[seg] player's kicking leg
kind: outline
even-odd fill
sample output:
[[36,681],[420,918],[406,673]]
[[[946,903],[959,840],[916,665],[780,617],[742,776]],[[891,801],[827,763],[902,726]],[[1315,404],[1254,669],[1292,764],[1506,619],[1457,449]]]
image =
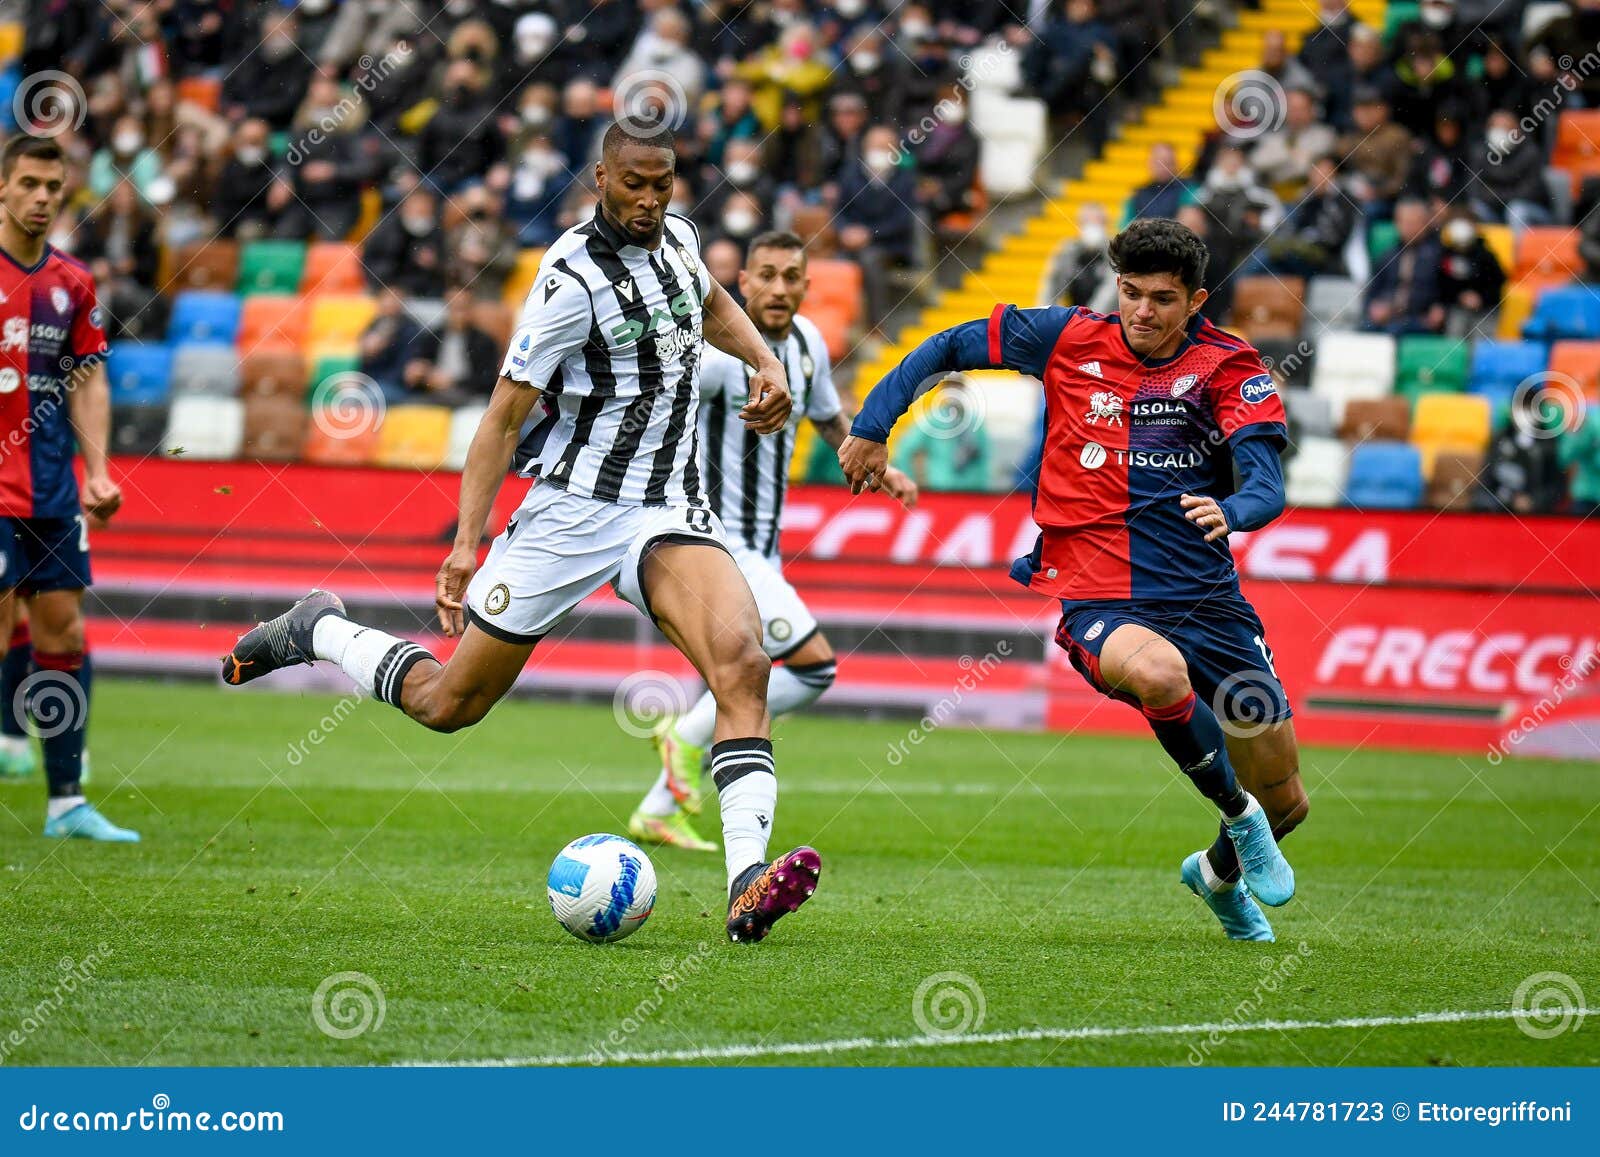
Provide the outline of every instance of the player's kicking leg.
[[[765,855],[775,813],[777,790],[766,692],[771,662],[763,648],[759,614],[747,583],[729,554],[717,545],[657,540],[647,551],[637,569],[638,596],[671,643],[692,662],[709,688],[717,707],[711,747],[711,772],[719,794],[729,892],[728,935],[733,941],[754,942],[763,939],[777,920],[806,902],[817,886],[821,863],[817,851],[803,845],[769,862]],[[625,566],[621,586],[625,597],[636,598],[628,588],[632,577]]]
[[[1223,829],[1236,851],[1242,881],[1252,897],[1274,907],[1287,903],[1294,893],[1294,875],[1273,837],[1271,820],[1259,801],[1239,784],[1228,750],[1227,735],[1212,708],[1194,694],[1185,657],[1168,640],[1140,624],[1125,622],[1113,630],[1098,654],[1101,677],[1113,688],[1135,697],[1159,742],[1197,789],[1220,807]],[[1236,900],[1239,911],[1218,912],[1231,937],[1266,940],[1272,936],[1263,918],[1257,923],[1236,889],[1225,889],[1231,907]],[[1208,888],[1202,896],[1209,904],[1218,895]]]

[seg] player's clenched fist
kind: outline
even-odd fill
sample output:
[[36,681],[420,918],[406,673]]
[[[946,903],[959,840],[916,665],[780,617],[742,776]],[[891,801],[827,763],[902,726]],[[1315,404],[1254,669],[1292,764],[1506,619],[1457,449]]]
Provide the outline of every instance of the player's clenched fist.
[[764,435],[773,433],[782,428],[787,421],[791,412],[792,400],[782,366],[774,359],[771,364],[760,369],[750,378],[748,392],[749,400],[738,415],[757,433]]
[[853,494],[860,494],[864,488],[879,490],[888,465],[887,446],[883,443],[874,442],[851,435],[842,442],[839,449],[839,464]]
[[448,637],[458,637],[464,630],[462,599],[477,565],[476,549],[468,546],[456,546],[443,562],[436,579],[436,605],[442,630]]

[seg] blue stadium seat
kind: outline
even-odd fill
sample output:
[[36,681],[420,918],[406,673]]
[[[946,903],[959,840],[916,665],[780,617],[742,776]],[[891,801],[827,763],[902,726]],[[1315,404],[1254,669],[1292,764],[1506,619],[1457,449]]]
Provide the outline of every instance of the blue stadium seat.
[[175,343],[189,342],[232,343],[236,337],[239,325],[241,306],[240,300],[233,293],[194,290],[179,293],[174,302],[168,328],[168,340]]
[[112,345],[107,364],[107,371],[114,405],[123,406],[147,406],[164,404],[168,400],[173,357],[172,348],[166,344],[152,343],[119,342]]
[[1345,500],[1348,505],[1368,509],[1410,509],[1420,506],[1424,491],[1421,453],[1416,447],[1405,443],[1371,442],[1356,446],[1351,455],[1345,489]]
[[1469,390],[1474,393],[1493,395],[1511,392],[1518,383],[1545,370],[1548,363],[1548,347],[1534,341],[1513,341],[1507,342],[1479,341],[1474,348]]
[[1538,341],[1550,341],[1570,339],[1590,339],[1600,337],[1600,286],[1579,284],[1570,286],[1548,288],[1539,294],[1533,314],[1524,325],[1522,333],[1523,338]]

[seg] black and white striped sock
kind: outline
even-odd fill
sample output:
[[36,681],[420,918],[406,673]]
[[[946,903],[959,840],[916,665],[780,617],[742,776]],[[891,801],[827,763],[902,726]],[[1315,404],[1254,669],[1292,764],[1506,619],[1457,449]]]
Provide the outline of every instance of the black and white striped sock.
[[313,636],[313,648],[317,657],[337,663],[359,688],[370,691],[376,698],[397,708],[401,707],[401,693],[406,675],[419,661],[433,658],[425,648],[387,633],[355,623],[342,616],[326,615],[317,622]]
[[777,789],[771,741],[767,739],[751,737],[726,740],[713,744],[711,751],[711,770],[719,795],[724,839],[725,859],[730,889],[737,876],[753,864],[764,861],[775,812]]

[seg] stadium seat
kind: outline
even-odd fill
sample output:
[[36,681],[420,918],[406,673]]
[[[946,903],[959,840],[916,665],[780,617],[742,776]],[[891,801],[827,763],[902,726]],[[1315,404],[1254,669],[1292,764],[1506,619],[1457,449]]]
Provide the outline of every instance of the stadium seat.
[[1578,253],[1579,233],[1576,229],[1560,226],[1526,228],[1517,241],[1514,280],[1521,287],[1533,289],[1580,280],[1585,266]]
[[299,288],[304,294],[362,294],[368,288],[358,246],[343,242],[319,241],[311,244],[306,253],[305,264]]
[[1496,318],[1496,336],[1502,340],[1517,340],[1521,335],[1521,329],[1533,312],[1535,295],[1533,288],[1509,284],[1504,292]]
[[1469,453],[1445,452],[1436,456],[1431,471],[1427,471],[1428,482],[1425,493],[1425,502],[1428,507],[1440,510],[1465,510],[1470,508],[1483,462],[1482,455]]
[[1417,20],[1420,16],[1421,0],[1392,0],[1385,7],[1382,33],[1386,44],[1392,45],[1400,29]]
[[1477,226],[1480,237],[1499,262],[1502,269],[1508,276],[1515,267],[1515,248],[1513,231],[1509,225],[1485,223]]
[[479,301],[474,304],[472,319],[475,326],[491,336],[502,353],[508,344],[516,321],[516,313],[513,308],[502,301]]
[[111,418],[111,448],[114,453],[140,457],[147,457],[160,453],[168,424],[168,407],[164,404],[139,404],[127,405],[113,404]]
[[212,239],[163,250],[162,272],[159,278],[160,290],[166,294],[189,290],[233,292],[238,277],[239,245],[231,239]]
[[176,397],[172,403],[163,450],[170,455],[203,460],[222,460],[236,458],[239,454],[243,438],[244,404],[236,398],[197,396]]
[[850,348],[852,326],[850,317],[833,303],[822,303],[814,307],[808,302],[804,312],[806,317],[817,325],[823,336],[830,357],[836,364],[845,357]]
[[1378,265],[1399,243],[1397,227],[1393,220],[1380,220],[1367,221],[1367,247],[1369,256],[1374,265]]
[[1409,335],[1400,337],[1397,360],[1396,392],[1413,399],[1423,392],[1464,391],[1470,376],[1472,349],[1470,339],[1430,335]]
[[519,252],[516,263],[502,288],[501,299],[509,306],[516,310],[520,310],[536,280],[545,250],[540,248],[526,248]]
[[175,86],[174,95],[178,101],[193,104],[210,113],[220,113],[222,97],[222,79],[217,76],[189,76],[178,80]]
[[440,468],[444,463],[450,448],[453,415],[450,409],[440,406],[418,405],[400,405],[389,410],[380,426],[374,464],[386,467],[431,470]]
[[1281,386],[1298,387],[1309,387],[1316,353],[1316,343],[1302,340],[1262,338],[1251,343],[1257,347],[1269,369]]
[[241,251],[237,290],[242,295],[267,294],[291,294],[299,291],[306,258],[306,244],[300,241],[278,240],[259,240],[244,244]]
[[243,458],[270,461],[293,461],[300,457],[306,438],[310,414],[299,397],[286,393],[254,394],[245,400],[243,441],[240,454]]
[[1348,278],[1318,276],[1309,280],[1306,293],[1306,319],[1308,323],[1309,336],[1332,330],[1353,330],[1361,324],[1362,318],[1361,300],[1363,291],[1357,282]]
[[448,446],[443,465],[446,470],[461,471],[464,467],[468,450],[487,407],[482,405],[458,407],[453,412],[450,426]]
[[832,258],[837,252],[837,235],[833,223],[833,212],[825,205],[802,205],[795,208],[790,227],[802,240],[813,263],[819,259]]
[[378,440],[377,424],[370,422],[358,422],[352,425],[326,412],[313,409],[311,413],[302,454],[303,461],[327,465],[365,465],[371,462]]
[[1509,395],[1519,383],[1544,371],[1548,362],[1547,348],[1540,343],[1521,341],[1510,342],[1480,341],[1474,347],[1469,386],[1472,392],[1494,396]]
[[1575,392],[1591,400],[1600,399],[1600,341],[1559,341],[1552,346],[1550,360],[1547,371],[1554,381],[1572,383]]
[[1296,441],[1309,437],[1332,437],[1335,432],[1330,403],[1327,398],[1302,389],[1291,389],[1282,392],[1282,398],[1288,414],[1291,430]]
[[1048,111],[1043,101],[1036,98],[1013,96],[990,89],[975,91],[969,101],[972,126],[980,141],[979,180],[992,199],[1002,201],[1014,197],[1038,194],[1034,178],[1048,143]]
[[221,397],[237,396],[240,388],[240,372],[237,352],[231,344],[204,343],[191,343],[176,347],[172,368],[172,394],[177,395],[201,395]]
[[1586,339],[1600,337],[1600,286],[1577,284],[1545,288],[1537,297],[1533,314],[1523,326],[1522,335],[1526,340],[1551,341],[1565,339]]
[[168,340],[174,343],[189,342],[219,342],[232,343],[237,335],[241,308],[240,299],[230,292],[204,291],[186,291],[178,294],[174,301],[168,325]]
[[295,399],[297,403],[306,395],[306,365],[304,357],[297,350],[265,350],[244,355],[240,365],[240,394],[247,399],[255,397],[281,395]]
[[1489,399],[1480,396],[1438,393],[1424,395],[1418,399],[1412,423],[1411,441],[1430,452],[1468,452],[1480,454],[1486,450],[1491,436],[1492,407]]
[[112,345],[107,362],[107,372],[113,404],[124,406],[148,406],[165,404],[169,395],[172,370],[173,351],[170,345],[156,343],[119,342]]
[[844,319],[848,328],[853,326],[861,319],[864,297],[864,284],[862,271],[854,261],[843,259],[814,259],[807,264],[810,283],[808,307],[826,308]]
[[303,340],[307,347],[338,345],[352,347],[356,345],[362,333],[377,313],[377,303],[373,297],[362,295],[326,295],[310,298],[309,322]]
[[304,337],[311,299],[295,294],[259,294],[245,298],[241,311],[239,328],[236,344],[244,355],[263,350],[289,351],[298,350]]
[[1552,166],[1570,177],[1569,191],[1576,193],[1584,177],[1600,174],[1600,110],[1565,110],[1559,115],[1556,142],[1550,161]]
[[1344,406],[1349,400],[1387,397],[1392,392],[1395,370],[1395,339],[1389,335],[1360,333],[1349,331],[1332,331],[1322,337],[1312,377],[1312,391],[1329,399],[1335,422],[1342,421]]
[[1232,315],[1232,328],[1253,342],[1265,338],[1284,339],[1298,337],[1305,312],[1305,280],[1297,277],[1251,276],[1236,279]]
[[337,351],[319,351],[314,354],[311,361],[311,371],[306,383],[313,393],[324,382],[335,376],[359,371],[361,358],[358,353],[345,349]]
[[1399,396],[1373,399],[1354,399],[1347,404],[1339,428],[1339,437],[1350,442],[1391,441],[1406,441],[1411,432],[1411,407],[1406,399]]
[[1416,447],[1402,443],[1369,442],[1353,448],[1350,455],[1349,470],[1345,485],[1345,500],[1348,505],[1366,509],[1412,509],[1420,504],[1423,492],[1423,479],[1420,453]]
[[1314,507],[1330,507],[1338,505],[1343,495],[1349,450],[1337,438],[1307,437],[1300,440],[1297,452],[1287,465],[1285,485],[1287,499],[1292,505]]

